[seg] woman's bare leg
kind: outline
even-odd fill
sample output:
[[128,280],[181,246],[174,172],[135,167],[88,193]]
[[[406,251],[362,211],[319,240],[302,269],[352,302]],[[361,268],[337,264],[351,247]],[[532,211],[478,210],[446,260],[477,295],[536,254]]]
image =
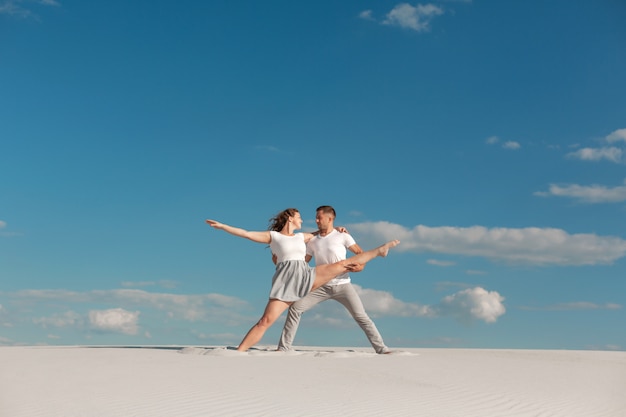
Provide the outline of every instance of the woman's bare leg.
[[316,273],[315,281],[311,290],[312,291],[324,285],[337,276],[347,271],[348,264],[364,264],[377,257],[386,257],[390,249],[398,245],[401,241],[397,240],[393,240],[382,245],[374,249],[357,254],[345,260],[331,264],[319,265],[315,267]]
[[260,341],[266,331],[292,303],[274,299],[269,299],[262,317],[248,332],[236,350],[240,351],[246,351]]

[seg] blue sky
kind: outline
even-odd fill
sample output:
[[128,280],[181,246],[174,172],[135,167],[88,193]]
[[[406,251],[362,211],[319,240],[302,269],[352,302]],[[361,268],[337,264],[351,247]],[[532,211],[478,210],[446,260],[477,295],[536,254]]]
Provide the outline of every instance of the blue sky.
[[[375,260],[352,279],[389,347],[450,347],[626,350],[626,25],[626,5],[621,1],[447,1],[408,4],[394,1],[244,2],[107,2],[0,0],[0,345],[29,344],[236,345],[261,314],[268,295],[273,268],[268,248],[209,228],[203,222],[207,217],[252,230],[264,230],[274,213],[291,206],[301,210],[305,230],[314,230],[315,207],[327,203],[338,209],[337,225],[345,225],[364,249],[396,237],[403,242],[388,258]],[[296,345],[368,346],[365,336],[340,305],[329,301],[304,315]],[[262,345],[276,344],[283,318],[265,335]]]

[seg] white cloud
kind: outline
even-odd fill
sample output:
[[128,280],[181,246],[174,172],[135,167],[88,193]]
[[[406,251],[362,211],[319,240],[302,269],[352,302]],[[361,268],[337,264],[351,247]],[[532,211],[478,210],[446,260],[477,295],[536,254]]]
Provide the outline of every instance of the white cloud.
[[626,255],[626,240],[616,237],[591,234],[570,234],[561,229],[532,227],[522,228],[487,228],[482,226],[462,227],[445,226],[441,227],[431,227],[419,225],[411,229],[389,222],[381,221],[346,225],[353,235],[358,235],[359,242],[375,242],[374,244],[398,238],[402,243],[393,251],[399,251],[420,253],[427,252],[482,257],[495,261],[539,265],[583,265],[610,264]]
[[35,300],[60,300],[70,302],[85,302],[90,301],[89,293],[76,292],[65,290],[21,290],[12,294],[18,299]]
[[374,316],[379,315],[406,317],[435,317],[434,311],[429,306],[409,303],[396,299],[390,292],[369,289],[365,289],[357,285],[353,285],[361,298],[368,312]]
[[164,288],[172,289],[177,287],[178,283],[172,280],[161,280],[157,281],[125,281],[121,282],[121,286],[127,288],[131,288],[157,286]]
[[496,136],[491,136],[487,138],[485,142],[490,145],[491,145],[495,144],[499,142],[499,138]]
[[[330,309],[324,309],[315,313],[310,317],[309,321],[314,323],[318,326],[326,327],[341,328],[346,326],[346,315],[347,311],[343,310],[343,314],[334,312],[329,314]],[[335,308],[331,309],[334,311],[336,309],[336,305]],[[340,309],[335,311],[341,311]]]
[[618,129],[613,132],[606,137],[607,142],[611,143],[615,142],[622,141],[626,142],[626,129]]
[[131,312],[118,307],[113,309],[103,310],[91,310],[89,313],[89,319],[91,327],[96,330],[104,332],[110,332],[121,333],[131,335],[136,335],[138,331],[138,325],[139,311]]
[[4,337],[0,336],[0,345],[8,345],[13,344],[13,341],[11,339]]
[[373,20],[372,13],[373,13],[372,10],[365,10],[359,13],[359,18],[366,20]]
[[503,304],[504,298],[497,291],[488,291],[480,287],[474,287],[476,288],[466,289],[444,298],[435,308],[439,315],[447,316],[451,316],[462,322],[470,322],[473,320],[482,320],[488,323],[493,323],[507,311]]
[[570,197],[586,203],[612,203],[626,201],[626,179],[623,186],[609,187],[599,185],[581,186],[583,185],[572,184],[564,186],[560,186],[555,184],[550,184],[548,192],[536,192],[535,195],[540,196],[545,196]]
[[149,306],[168,313],[172,318],[180,318],[190,321],[201,321],[218,318],[226,320],[223,309],[223,307],[240,307],[247,304],[237,298],[216,294],[187,295],[182,294],[152,293],[140,290],[123,289],[121,290],[97,291],[91,291],[94,298],[105,300],[110,300],[110,302],[122,302],[128,305],[142,305]]
[[624,147],[614,146],[620,142],[626,143],[626,129],[617,129],[599,141],[601,141],[609,146],[601,146],[596,148],[588,147],[566,154],[566,157],[578,159],[586,161],[598,161],[606,159],[607,160],[616,163],[621,163],[624,159]]
[[[28,290],[9,294],[17,305],[22,301],[35,302],[41,307],[42,301],[54,301],[53,306],[61,302],[103,303],[116,301],[127,306],[108,309],[91,309],[84,315],[71,311],[51,315],[32,320],[43,328],[56,327],[72,327],[82,330],[91,330],[135,335],[139,334],[139,306],[143,310],[151,306],[156,307],[168,313],[164,319],[172,318],[170,314],[182,316],[171,305],[174,299],[161,294],[147,302],[151,295],[138,290],[102,291],[93,291],[82,293],[58,290]],[[442,317],[452,317],[464,322],[475,320],[492,322],[505,311],[497,304],[503,300],[493,292],[488,292],[480,288],[466,289],[466,284],[450,283],[445,288],[459,287],[463,290],[442,299],[440,303],[432,306],[402,301],[389,292],[362,288],[355,284],[355,289],[362,299],[368,313],[374,317],[384,316],[433,318]],[[233,303],[231,297],[212,293],[220,307],[213,310],[207,307],[194,306],[190,308],[198,314],[185,314],[183,318],[190,320],[200,319],[217,321],[228,326],[247,325],[252,319],[248,317],[241,317],[235,310],[248,303],[238,301]],[[341,327],[346,321],[331,308],[336,307],[334,302],[323,305],[310,319],[331,326]],[[193,296],[176,296],[170,294],[181,305],[195,302]],[[233,339],[232,335],[228,335],[229,340]]]
[[567,154],[566,157],[571,158],[578,159],[586,161],[599,161],[605,159],[615,163],[621,162],[623,153],[622,149],[615,147],[602,147],[600,148],[583,148],[576,151]]
[[[505,149],[513,150],[517,150],[521,148],[521,144],[515,141],[507,141],[503,143],[502,143],[501,147]],[[500,143],[500,138],[497,136],[489,136],[485,141],[486,144],[491,145],[495,145],[499,143]]]
[[20,0],[7,0],[0,3],[0,15],[4,14],[11,15],[28,16],[28,11],[19,6]]
[[68,303],[93,303],[114,305],[132,309],[139,307],[146,308],[153,308],[164,313],[170,318],[191,321],[213,321],[230,324],[250,321],[233,312],[234,311],[248,306],[247,302],[237,298],[218,294],[202,294],[194,295],[159,293],[155,293],[134,289],[119,289],[117,290],[95,290],[87,292],[76,292],[64,290],[24,290],[13,293],[13,297],[25,301],[60,301]]
[[420,4],[413,6],[407,3],[402,3],[395,6],[386,16],[386,18],[382,23],[386,25],[397,26],[419,32],[425,32],[430,30],[430,22],[434,17],[444,13],[442,9],[432,4],[428,4],[424,5]]
[[512,141],[506,141],[502,146],[503,148],[512,150],[516,150],[521,148],[521,146],[518,142]]
[[424,317],[430,318],[441,317],[452,317],[466,324],[476,320],[481,320],[488,323],[493,323],[506,312],[503,302],[505,298],[494,291],[488,291],[480,287],[467,288],[445,297],[436,305],[431,306],[405,302],[397,299],[389,292],[367,289],[354,285],[365,306],[366,310],[373,316]]
[[0,229],[2,229],[6,227],[7,223],[4,221],[0,220]]
[[57,327],[71,327],[82,326],[84,321],[81,315],[73,311],[69,311],[59,314],[55,314],[48,317],[44,317],[33,319],[33,323],[40,325],[44,328],[47,328],[48,326]]
[[4,327],[6,328],[13,327],[12,323],[8,321],[8,313],[6,309],[0,303],[0,327]]
[[437,266],[446,267],[455,265],[456,263],[452,261],[443,261],[434,259],[430,259],[426,261],[428,264]]
[[35,3],[46,6],[60,6],[60,3],[55,0],[40,0],[36,1],[14,0],[0,0],[0,15],[8,15],[25,18],[32,17],[36,17],[36,15],[28,8],[23,5],[26,3]]

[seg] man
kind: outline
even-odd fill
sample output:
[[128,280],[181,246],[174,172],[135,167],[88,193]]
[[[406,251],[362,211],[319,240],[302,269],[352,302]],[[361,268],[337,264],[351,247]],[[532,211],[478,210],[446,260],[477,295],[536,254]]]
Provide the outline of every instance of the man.
[[[292,344],[295,337],[302,313],[312,308],[319,303],[329,299],[333,299],[341,303],[349,312],[357,323],[365,333],[374,350],[379,354],[390,353],[374,323],[365,312],[362,302],[352,284],[349,274],[346,272],[291,305],[278,345],[278,350],[287,351],[292,349]],[[337,231],[334,226],[334,220],[337,214],[332,206],[322,206],[316,209],[316,223],[318,227],[318,233],[307,245],[306,261],[309,262],[314,256],[316,265],[328,264],[346,259],[347,249],[355,254],[359,254],[363,251],[350,234]]]

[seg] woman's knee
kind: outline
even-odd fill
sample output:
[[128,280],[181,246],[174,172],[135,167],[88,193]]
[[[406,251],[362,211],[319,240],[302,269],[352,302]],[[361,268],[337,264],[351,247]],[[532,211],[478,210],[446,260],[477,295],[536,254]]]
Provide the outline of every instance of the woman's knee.
[[276,319],[270,316],[265,315],[261,317],[257,323],[257,326],[264,327],[269,327],[274,323]]
[[280,316],[280,314],[277,315],[273,312],[269,314],[263,314],[263,315],[259,320],[257,324],[258,326],[265,327],[270,327]]

